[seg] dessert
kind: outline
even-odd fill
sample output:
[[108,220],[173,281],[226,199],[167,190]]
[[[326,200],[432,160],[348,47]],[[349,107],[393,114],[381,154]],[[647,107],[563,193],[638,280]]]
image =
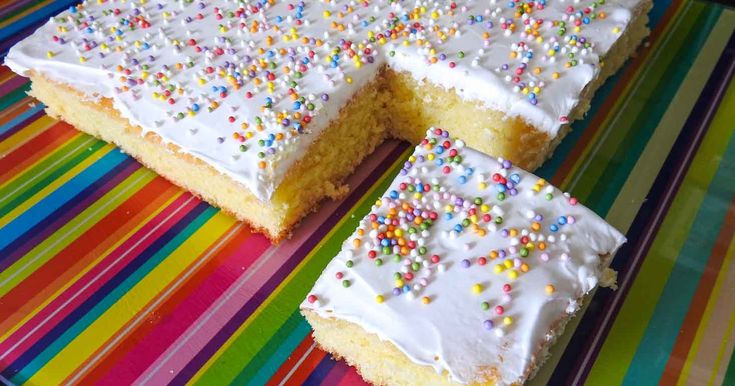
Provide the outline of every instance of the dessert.
[[300,308],[313,329],[314,339],[323,349],[355,366],[366,380],[381,385],[416,384],[520,384],[532,377],[547,357],[549,349],[589,293],[599,285],[614,285],[614,274],[606,268],[625,237],[574,198],[501,158],[495,159],[470,148],[441,129],[430,129],[390,187],[360,222],[355,232],[344,242],[340,253],[329,263]]
[[47,111],[86,132],[113,143],[155,171],[267,234],[274,241],[281,239],[325,197],[338,197],[347,191],[341,182],[387,135],[418,142],[429,125],[443,126],[481,151],[510,159],[529,170],[541,165],[568,131],[570,123],[584,115],[595,90],[629,57],[648,32],[646,25],[650,0],[600,0],[584,2],[555,0],[523,1],[287,1],[182,0],[169,2],[127,1],[86,1],[61,13],[11,49],[4,64],[33,80],[31,93],[47,106]]

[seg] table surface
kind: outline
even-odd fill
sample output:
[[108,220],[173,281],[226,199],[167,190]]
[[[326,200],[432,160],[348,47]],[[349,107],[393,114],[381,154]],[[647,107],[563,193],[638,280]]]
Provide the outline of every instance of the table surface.
[[[304,221],[291,240],[273,246],[263,237],[148,170],[112,146],[46,116],[42,105],[25,95],[29,82],[0,66],[0,382],[54,385],[64,382],[122,384],[198,383],[352,385],[363,382],[353,369],[317,349],[297,307],[325,265],[392,178],[408,154],[408,143],[387,142],[349,178],[351,193],[343,201],[327,203]],[[599,289],[581,316],[575,319],[532,384],[711,384],[735,385],[735,163],[735,34],[735,11],[718,4],[684,0],[657,1],[651,15],[652,36],[636,57],[598,92],[586,120],[574,123],[573,131],[538,173],[577,197],[627,235],[629,240],[612,264],[619,272],[617,291]],[[0,53],[67,5],[70,1],[20,1],[0,1]]]

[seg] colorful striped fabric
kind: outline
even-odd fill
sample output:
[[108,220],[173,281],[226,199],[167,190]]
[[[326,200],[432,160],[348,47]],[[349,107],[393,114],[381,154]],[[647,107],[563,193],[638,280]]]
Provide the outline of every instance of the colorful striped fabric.
[[[349,180],[353,192],[341,202],[329,202],[302,224],[292,239],[274,247],[264,238],[149,171],[117,149],[44,115],[43,106],[25,95],[29,82],[0,66],[0,382],[11,384],[53,385],[65,383],[99,384],[264,384],[355,385],[363,382],[353,369],[317,349],[297,308],[323,267],[387,185],[408,153],[408,143],[386,142]],[[573,194],[628,235],[629,241],[613,262],[619,273],[619,290],[598,290],[582,316],[575,319],[533,384],[647,385],[652,384],[735,385],[735,147],[735,10],[700,1],[658,0],[651,14],[653,32],[648,44],[598,93],[587,119],[574,124],[574,130],[539,173]],[[72,1],[21,1],[0,1],[0,52],[4,52],[15,42]]]

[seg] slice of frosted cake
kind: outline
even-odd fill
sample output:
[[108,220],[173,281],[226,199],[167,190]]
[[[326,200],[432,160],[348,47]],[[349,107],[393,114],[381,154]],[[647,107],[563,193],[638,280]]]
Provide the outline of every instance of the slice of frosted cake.
[[594,287],[615,280],[607,268],[615,252],[625,240],[624,236],[572,197],[503,159],[495,159],[469,148],[442,129],[431,129],[388,189],[342,246],[342,250],[328,265],[300,309],[314,330],[314,339],[325,350],[355,366],[365,379],[376,384],[520,384],[532,377],[545,360],[550,347]]

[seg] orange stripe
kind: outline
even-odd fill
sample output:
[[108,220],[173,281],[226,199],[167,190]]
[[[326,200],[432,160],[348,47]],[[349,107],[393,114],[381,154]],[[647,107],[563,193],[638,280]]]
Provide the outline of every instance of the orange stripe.
[[0,164],[0,184],[19,174],[24,170],[34,164],[40,159],[52,152],[56,148],[60,147],[66,142],[80,133],[64,122],[57,122],[47,129],[41,132],[30,140],[5,156]]
[[25,97],[18,102],[14,104],[10,107],[0,112],[0,125],[4,125],[29,109],[28,103],[29,103],[34,99],[30,97]]
[[309,354],[301,364],[294,372],[285,384],[303,384],[306,379],[308,378],[318,365],[328,354],[324,351],[317,347],[316,346]]
[[[576,144],[567,155],[555,174],[551,179],[551,183],[556,186],[561,186],[565,178],[577,162],[582,154],[601,127],[604,120],[608,117],[609,113],[620,98],[620,96],[633,77],[637,74],[639,69],[651,52],[652,45],[642,45],[639,49],[637,54],[630,63],[628,68],[621,75],[621,79],[616,84],[612,91],[605,99],[599,109],[599,113],[594,116]],[[674,0],[667,10],[661,20],[670,20],[679,8],[682,2],[681,0]],[[653,41],[657,40],[668,24],[662,22],[650,34],[648,41]]]
[[0,65],[0,82],[4,82],[8,79],[16,76],[19,76],[14,73],[8,67],[4,65]]
[[266,386],[275,386],[279,385],[289,372],[297,363],[314,342],[311,334],[308,334],[302,341],[293,351],[287,359],[272,376],[267,383]]
[[[91,228],[75,240],[45,264],[1,298],[0,302],[3,306],[3,314],[8,317],[0,321],[0,331],[7,331],[41,305],[95,259],[112,246],[154,212],[165,202],[179,192],[177,188],[161,177],[157,177],[130,197]],[[95,240],[94,244],[88,241]],[[62,267],[68,267],[65,271]]]
[[660,384],[676,384],[698,330],[701,319],[705,311],[709,297],[715,284],[729,246],[735,234],[735,200],[734,198],[725,217],[703,273],[698,284],[696,291],[693,297],[674,346],[670,353],[665,369],[660,380]]
[[[219,251],[178,289],[164,302],[155,309],[151,311],[149,319],[154,319],[158,315],[170,315],[174,313],[179,304],[187,298],[229,258],[233,256],[234,252],[253,234],[247,226],[243,226]],[[78,384],[95,384],[103,377],[148,335],[157,328],[161,327],[157,320],[149,320],[149,322],[140,324],[136,327],[98,362],[84,377],[79,379]],[[83,367],[88,363],[85,361],[79,368]],[[89,357],[97,356],[98,351]],[[134,320],[135,316],[131,315],[130,320]],[[219,240],[211,244],[217,245]],[[79,374],[75,373],[69,376],[76,376]],[[221,237],[227,237],[227,232]],[[121,327],[122,331],[128,325]],[[173,284],[178,278],[171,281]]]

